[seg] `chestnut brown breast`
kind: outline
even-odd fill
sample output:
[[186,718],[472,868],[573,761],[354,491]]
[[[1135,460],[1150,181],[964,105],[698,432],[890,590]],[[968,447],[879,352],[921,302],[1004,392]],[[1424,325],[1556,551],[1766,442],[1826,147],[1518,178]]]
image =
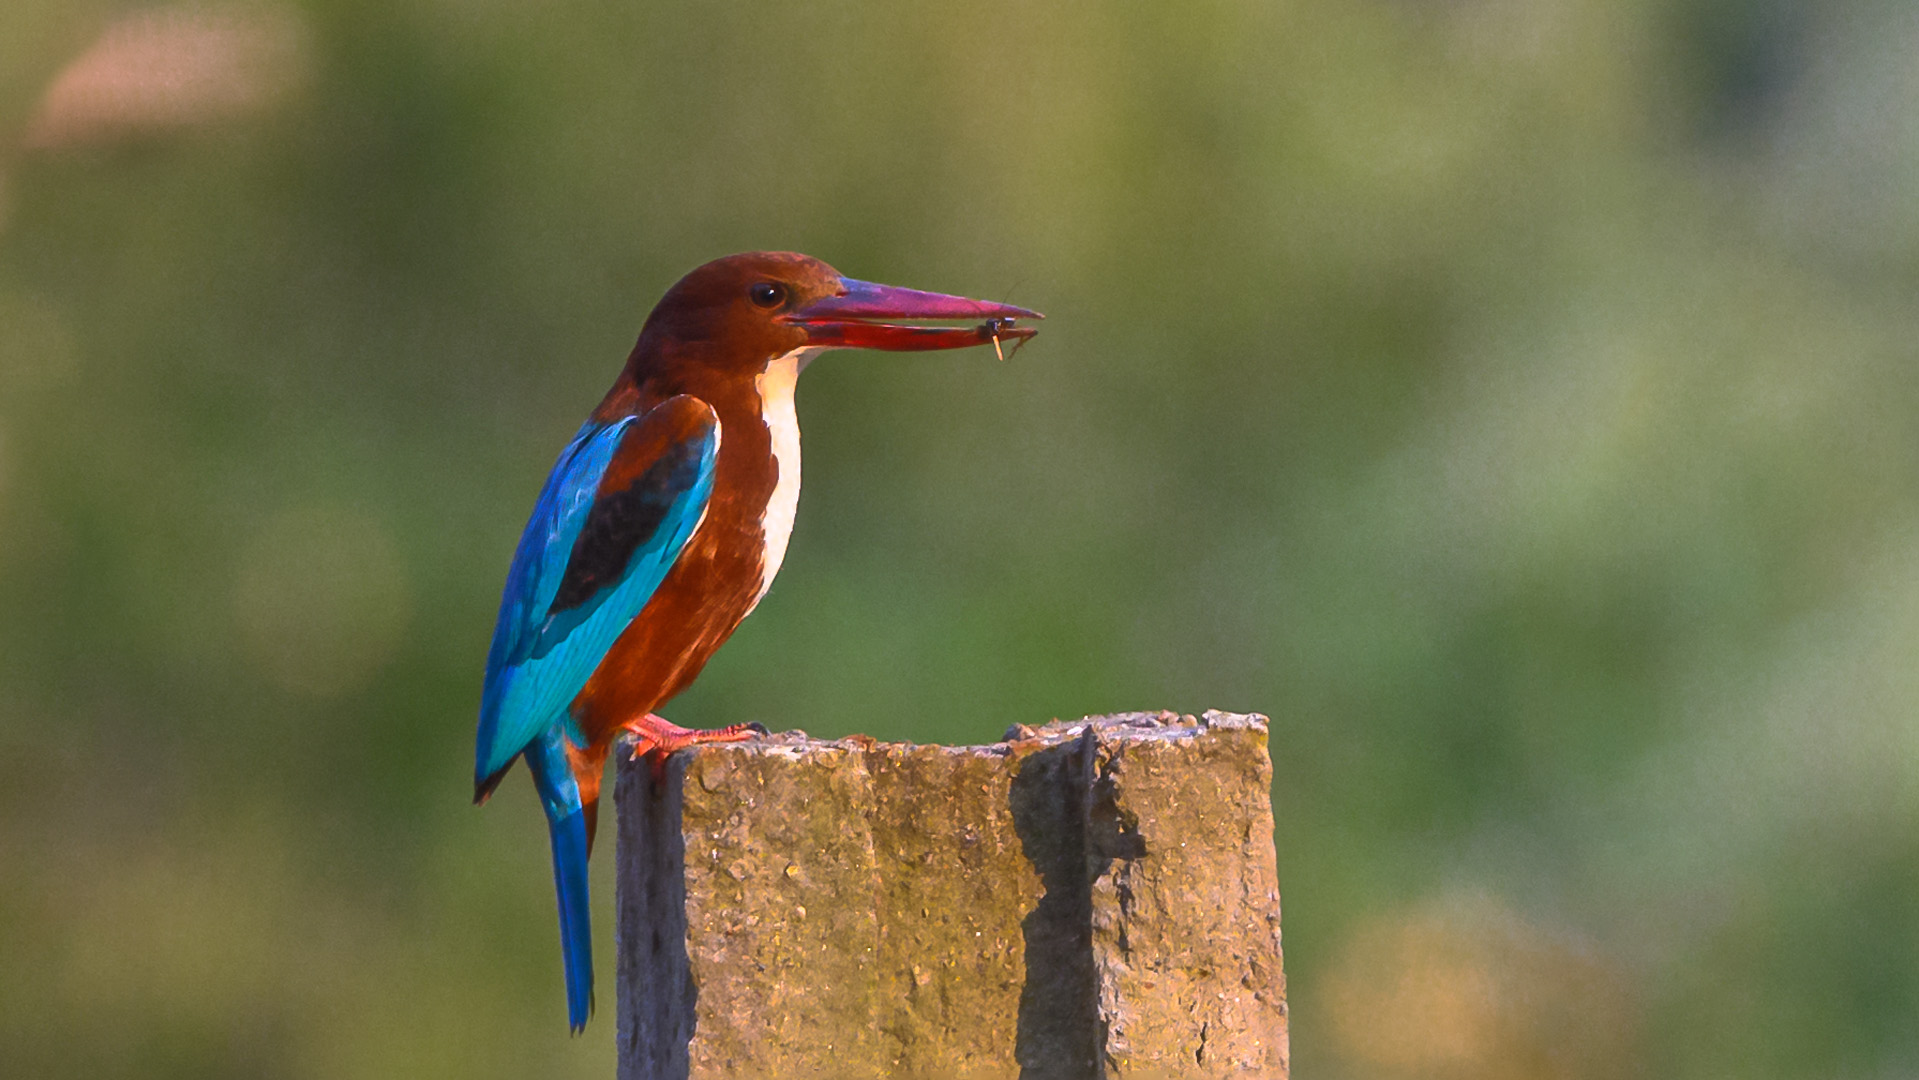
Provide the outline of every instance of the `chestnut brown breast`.
[[720,442],[712,495],[701,523],[656,592],[615,642],[573,703],[572,713],[591,744],[605,744],[624,722],[654,710],[687,687],[765,593],[783,557],[796,508],[799,483],[798,430],[792,407],[792,385],[805,358],[790,354],[770,362],[767,372],[755,380],[720,380],[695,388],[674,388],[705,399],[718,413]]

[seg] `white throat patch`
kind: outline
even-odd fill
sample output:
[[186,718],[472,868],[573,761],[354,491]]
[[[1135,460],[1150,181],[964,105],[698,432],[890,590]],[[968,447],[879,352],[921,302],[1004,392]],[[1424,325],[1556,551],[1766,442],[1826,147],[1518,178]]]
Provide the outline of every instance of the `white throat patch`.
[[800,435],[794,401],[795,386],[800,371],[824,349],[805,346],[772,360],[764,372],[754,378],[755,388],[761,400],[761,411],[769,433],[777,474],[776,483],[761,520],[764,539],[761,586],[755,604],[763,597],[780,569],[791,536],[801,484]]

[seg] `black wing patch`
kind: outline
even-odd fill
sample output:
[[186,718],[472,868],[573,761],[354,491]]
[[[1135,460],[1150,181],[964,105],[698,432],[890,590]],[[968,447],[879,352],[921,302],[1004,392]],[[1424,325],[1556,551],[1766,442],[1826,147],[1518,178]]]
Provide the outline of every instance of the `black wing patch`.
[[670,445],[664,453],[624,490],[599,494],[574,544],[567,567],[548,610],[549,618],[587,603],[623,578],[634,553],[654,535],[675,500],[697,482],[704,448],[702,439],[686,439]]

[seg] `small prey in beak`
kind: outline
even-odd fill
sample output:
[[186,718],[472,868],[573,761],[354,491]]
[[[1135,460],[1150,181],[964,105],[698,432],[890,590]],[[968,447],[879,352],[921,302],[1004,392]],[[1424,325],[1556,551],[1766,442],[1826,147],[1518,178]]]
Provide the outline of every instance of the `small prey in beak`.
[[1015,342],[1013,350],[1014,355],[1026,341],[1036,334],[1036,329],[1016,327],[1014,317],[991,318],[977,327],[977,332],[991,337],[998,359],[1003,363],[1009,356],[1002,348],[1001,342],[1002,336],[1013,338]]

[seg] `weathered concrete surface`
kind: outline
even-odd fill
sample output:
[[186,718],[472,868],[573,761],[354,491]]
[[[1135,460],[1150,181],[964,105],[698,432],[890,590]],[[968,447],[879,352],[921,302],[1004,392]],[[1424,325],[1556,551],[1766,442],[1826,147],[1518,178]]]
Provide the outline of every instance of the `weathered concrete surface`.
[[1191,728],[1166,727],[1130,738],[1100,740],[1087,836],[1099,864],[1091,886],[1093,947],[1110,1076],[1282,1076],[1287,1068],[1284,986],[1280,963],[1280,916],[1270,804],[1271,772],[1264,719],[1209,713],[1204,737],[1187,736]]
[[1164,713],[1106,717],[1013,731],[1014,742],[963,748],[809,739],[799,733],[676,754],[660,784],[645,765],[622,766],[618,786],[620,1076],[626,1080],[698,1078],[992,1078],[1285,1077],[1286,1023],[1264,718],[1211,712],[1200,718]]

